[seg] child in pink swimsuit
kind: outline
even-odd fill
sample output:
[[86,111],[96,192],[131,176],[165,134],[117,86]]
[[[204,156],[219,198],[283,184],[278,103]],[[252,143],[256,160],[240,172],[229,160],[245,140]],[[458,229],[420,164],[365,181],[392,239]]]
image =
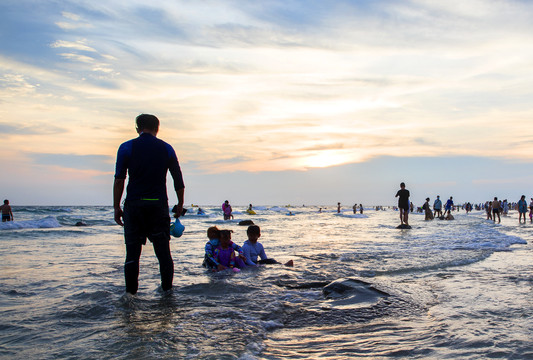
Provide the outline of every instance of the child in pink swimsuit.
[[220,230],[220,241],[219,246],[215,249],[214,253],[214,257],[217,263],[226,268],[234,269],[235,268],[243,268],[246,266],[240,256],[242,256],[242,249],[237,256],[236,254],[231,239],[231,230]]

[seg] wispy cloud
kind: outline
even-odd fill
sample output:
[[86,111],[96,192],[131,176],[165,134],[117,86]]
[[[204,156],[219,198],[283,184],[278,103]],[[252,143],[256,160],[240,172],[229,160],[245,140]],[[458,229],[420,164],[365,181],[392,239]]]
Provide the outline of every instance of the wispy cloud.
[[33,160],[33,162],[42,166],[44,165],[61,167],[65,168],[85,170],[98,170],[104,172],[109,172],[114,170],[113,165],[114,158],[112,156],[96,155],[57,154],[40,153],[28,153],[27,156]]
[[[98,3],[86,0],[46,4],[31,2],[36,10],[28,13],[26,0],[0,4],[0,10],[6,15],[0,51],[0,89],[2,128],[9,137],[8,146],[21,153],[38,145],[43,153],[99,154],[113,157],[119,142],[133,135],[133,118],[141,112],[155,113],[162,121],[160,136],[174,145],[182,162],[209,173],[232,171],[283,171],[361,162],[392,153],[408,157],[454,155],[503,156],[509,158],[529,158],[528,141],[533,140],[531,93],[533,74],[533,4],[523,1],[440,1],[421,0],[337,1],[270,1],[266,2],[133,0]],[[25,139],[17,134],[32,134],[41,138]],[[5,119],[17,119],[16,126]]]

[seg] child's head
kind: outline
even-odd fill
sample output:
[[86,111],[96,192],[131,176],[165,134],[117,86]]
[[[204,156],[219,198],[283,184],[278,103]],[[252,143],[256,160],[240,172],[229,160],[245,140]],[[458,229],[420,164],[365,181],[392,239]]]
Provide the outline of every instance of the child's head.
[[228,247],[231,241],[231,236],[232,230],[221,230],[219,231],[220,235],[220,246],[224,247]]
[[252,225],[248,227],[247,232],[248,239],[253,242],[256,242],[261,235],[260,231],[260,227],[256,225]]
[[207,237],[210,239],[216,239],[220,238],[220,230],[215,226],[211,227],[210,226],[207,230]]

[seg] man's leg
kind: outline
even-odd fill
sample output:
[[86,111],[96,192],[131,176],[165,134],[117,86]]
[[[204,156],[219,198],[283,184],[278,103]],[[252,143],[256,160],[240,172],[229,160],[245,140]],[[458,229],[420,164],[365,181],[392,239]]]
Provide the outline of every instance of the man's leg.
[[174,270],[174,266],[170,248],[170,218],[168,212],[168,204],[163,204],[152,208],[145,215],[150,218],[151,226],[150,234],[148,237],[153,244],[155,255],[158,257],[161,279],[162,290],[165,291],[170,290],[172,286]]
[[124,232],[126,247],[126,258],[124,268],[126,287],[126,292],[133,294],[136,294],[138,288],[139,262],[142,250],[142,245],[146,243],[146,238],[143,234],[142,227],[143,218],[139,208],[136,204],[131,204],[126,201],[124,208]]
[[161,238],[157,238],[153,240],[154,251],[158,259],[159,263],[161,278],[161,282],[162,290],[165,291],[170,290],[172,287],[174,268],[173,260],[171,255],[170,246],[170,241],[167,239]]
[[126,286],[126,292],[132,294],[136,294],[138,287],[139,265],[139,261],[142,249],[142,243],[131,243],[126,245],[126,258],[124,266],[124,270]]

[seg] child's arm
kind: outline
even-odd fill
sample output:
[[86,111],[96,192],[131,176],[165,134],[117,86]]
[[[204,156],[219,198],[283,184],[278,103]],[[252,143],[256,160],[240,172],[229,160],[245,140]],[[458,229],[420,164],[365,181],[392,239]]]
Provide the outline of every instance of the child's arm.
[[247,257],[245,256],[243,252],[242,247],[233,242],[231,242],[231,245],[234,250],[238,252],[239,255],[238,255],[242,260],[246,262]]
[[256,266],[257,264],[252,261],[252,257],[251,255],[250,248],[246,246],[243,246],[242,251],[243,249],[243,255],[245,258],[245,264],[251,266]]
[[218,261],[216,259],[214,255],[214,250],[210,242],[207,242],[205,248],[205,252],[206,260],[212,264],[214,264],[214,267],[218,267],[220,265]]
[[266,254],[263,246],[262,245],[263,244],[257,243],[261,245],[261,246],[260,253],[258,254],[261,259],[262,260],[263,260],[267,259],[267,255]]

